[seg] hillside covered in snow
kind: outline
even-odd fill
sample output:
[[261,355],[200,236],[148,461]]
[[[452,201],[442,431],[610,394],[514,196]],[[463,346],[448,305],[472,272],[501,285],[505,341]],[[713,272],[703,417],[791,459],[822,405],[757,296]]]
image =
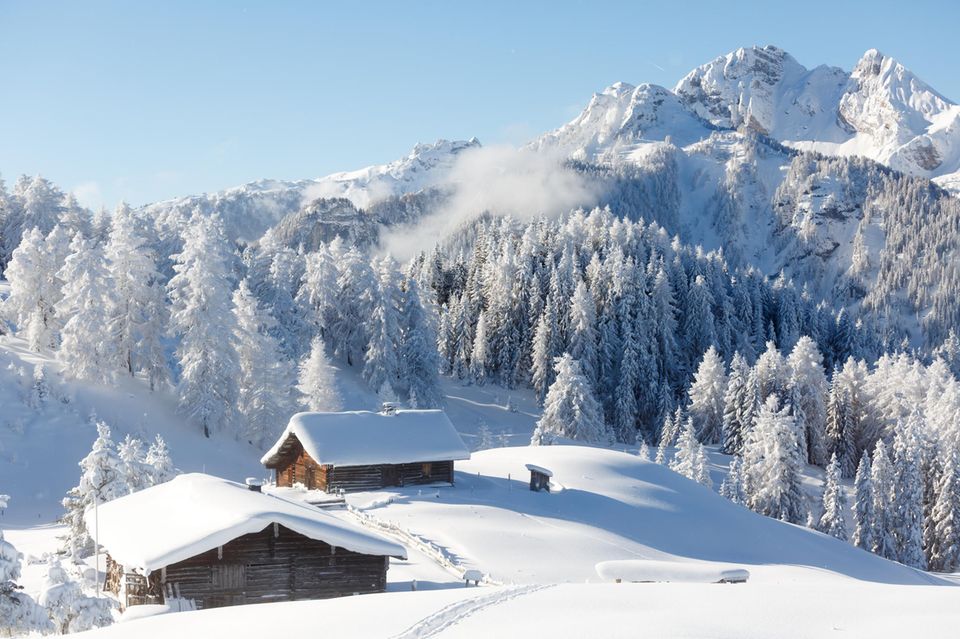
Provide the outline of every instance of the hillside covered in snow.
[[[895,637],[919,626],[941,636],[956,628],[960,558],[960,306],[960,108],[890,57],[870,49],[852,69],[806,68],[779,47],[737,49],[689,72],[673,88],[618,82],[593,96],[578,117],[516,149],[466,140],[419,144],[397,161],[312,179],[258,181],[224,191],[93,213],[40,175],[0,187],[0,631],[79,631],[121,620],[99,636],[257,636],[329,616],[328,632],[341,636],[634,635],[642,628],[660,636],[817,636],[837,631]],[[192,480],[171,480],[179,472],[215,475],[266,493],[246,500],[293,500],[275,512],[309,513],[319,504],[329,516],[391,539],[385,594],[180,613],[196,604],[167,591],[167,607],[121,611],[100,595],[104,562],[89,521],[105,508],[105,526],[151,507],[121,509],[149,489],[187,501]],[[314,465],[362,467],[387,488],[346,494],[305,489],[293,470],[286,485],[260,462],[283,451],[313,473]],[[449,441],[432,441],[430,460],[401,455],[422,411],[440,409]],[[403,464],[429,482],[439,459],[455,481],[404,487],[393,466]],[[229,511],[218,521],[270,540],[267,520],[235,521]],[[136,557],[137,538],[104,536]],[[243,567],[216,577],[236,589]],[[145,571],[166,568],[159,561],[137,563]],[[204,552],[222,553],[226,535]]]

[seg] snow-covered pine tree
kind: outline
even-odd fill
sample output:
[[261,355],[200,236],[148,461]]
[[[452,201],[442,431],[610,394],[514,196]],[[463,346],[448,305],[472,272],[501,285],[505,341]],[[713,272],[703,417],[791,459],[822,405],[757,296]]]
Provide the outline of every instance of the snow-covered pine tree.
[[669,466],[672,470],[711,489],[712,481],[709,474],[708,460],[704,446],[697,440],[692,418],[688,417],[684,426],[680,433],[676,453]]
[[650,461],[650,450],[649,446],[646,441],[638,433],[638,457],[645,461]]
[[[0,532],[0,635],[17,636],[31,634],[35,632],[44,633],[52,628],[44,608],[40,606],[29,596],[22,592],[21,586],[17,583],[21,576],[21,566],[22,556],[12,544],[5,540],[2,529]],[[6,494],[0,497],[0,509],[7,506]]]
[[486,422],[481,420],[477,433],[477,439],[478,443],[475,450],[485,450],[493,448],[495,444],[492,432]]
[[688,391],[689,401],[688,412],[693,421],[699,441],[711,444],[720,443],[724,414],[724,396],[727,385],[727,378],[724,364],[715,347],[711,346],[704,354]]
[[337,268],[333,257],[325,244],[321,244],[316,251],[305,255],[305,269],[295,300],[301,309],[301,315],[313,324],[313,332],[326,337],[333,322],[337,292]]
[[234,338],[239,367],[239,390],[237,410],[245,422],[239,437],[255,445],[260,445],[278,435],[277,429],[286,422],[292,412],[295,403],[291,393],[294,382],[294,374],[289,362],[282,358],[277,340],[269,332],[276,322],[265,309],[261,308],[244,279],[233,294]]
[[699,443],[696,438],[696,434],[692,419],[688,418],[679,433],[676,452],[668,467],[675,472],[695,481],[698,468]]
[[743,479],[743,469],[741,457],[735,455],[731,460],[727,475],[721,485],[720,491],[720,495],[740,505],[745,505],[746,499],[744,492]]
[[439,372],[444,375],[452,375],[453,369],[453,363],[455,355],[454,350],[454,340],[452,318],[450,308],[446,305],[442,305],[439,310],[436,340],[436,348],[439,361]]
[[931,515],[934,532],[933,541],[929,550],[929,570],[948,573],[957,571],[960,566],[960,480],[957,451],[946,453],[946,459],[937,486],[936,496]]
[[837,455],[841,462],[842,477],[852,477],[855,473],[855,461],[857,452],[856,435],[859,425],[862,408],[856,399],[850,378],[845,376],[843,370],[835,370],[830,385],[826,411],[825,433],[828,453]]
[[545,400],[543,413],[535,428],[531,441],[532,445],[550,445],[561,439],[566,439],[601,444],[611,444],[613,440],[612,431],[604,421],[601,406],[593,394],[591,385],[581,372],[579,364],[567,352],[555,361],[556,379],[550,387]]
[[488,332],[487,327],[487,316],[485,311],[481,311],[477,321],[473,344],[470,357],[470,375],[473,382],[479,385],[483,385],[487,379],[489,360],[490,360]]
[[325,351],[325,346],[321,337],[317,335],[312,341],[309,355],[302,361],[299,368],[298,389],[302,397],[302,402],[309,411],[339,411],[342,407],[342,401],[336,388],[335,379],[335,372]]
[[92,215],[90,210],[80,205],[73,192],[65,194],[62,205],[62,210],[59,216],[59,224],[65,228],[70,235],[80,234],[86,237],[92,237]]
[[775,394],[779,397],[785,397],[787,382],[787,373],[785,361],[774,341],[770,340],[766,344],[766,349],[757,360],[752,372],[754,380],[757,403],[762,406],[770,395]]
[[682,409],[679,405],[675,412],[666,414],[661,425],[659,435],[658,446],[655,461],[660,464],[664,464],[666,457],[666,448],[674,446],[677,441],[680,432],[687,420]]
[[873,490],[873,508],[875,515],[874,542],[872,549],[874,553],[889,559],[896,560],[898,553],[896,538],[893,531],[899,519],[895,511],[895,484],[896,478],[893,466],[888,456],[884,442],[879,440],[874,450],[871,465],[871,482]]
[[163,483],[173,478],[177,473],[172,461],[168,446],[163,438],[158,434],[148,448],[144,459],[149,477],[149,481],[150,485],[155,485]]
[[464,306],[469,304],[465,293],[454,301],[451,310],[451,337],[453,341],[451,345],[451,370],[454,377],[461,380],[467,379],[469,375],[469,365],[472,348],[473,328],[468,322],[468,309]]
[[132,375],[141,370],[147,374],[152,390],[169,380],[168,366],[161,339],[167,320],[167,313],[161,275],[157,270],[155,258],[146,238],[138,230],[141,225],[128,205],[121,201],[112,218],[105,253],[114,293],[110,298],[109,317],[109,330],[114,341],[113,352],[116,356],[119,367]]
[[40,409],[45,405],[49,398],[50,394],[50,388],[46,376],[45,366],[41,363],[34,366],[33,381],[30,392],[30,406],[35,409]]
[[0,267],[8,264],[14,251],[20,244],[24,235],[32,229],[37,228],[41,234],[48,234],[58,222],[62,212],[63,194],[56,186],[41,176],[31,177],[23,175],[19,178],[14,186],[12,197],[6,198],[8,210],[0,227]]
[[400,363],[402,371],[402,378],[407,390],[407,394],[411,399],[411,406],[415,408],[436,408],[442,405],[443,399],[439,384],[438,370],[440,366],[433,327],[428,318],[423,306],[418,281],[408,277],[405,281],[400,318],[401,339],[400,350]]
[[585,281],[581,280],[577,283],[573,298],[570,303],[567,325],[569,332],[569,352],[572,358],[579,362],[583,374],[595,389],[596,387],[598,358],[597,357],[597,334],[596,330],[597,318],[595,305]]
[[730,455],[739,455],[742,450],[744,435],[752,423],[755,398],[749,383],[750,379],[750,368],[743,356],[737,351],[731,361],[727,384],[724,394],[724,408],[722,430],[723,435],[721,451]]
[[706,451],[706,447],[701,443],[697,442],[696,462],[694,476],[694,480],[706,487],[712,489],[713,487],[713,482],[709,472],[709,462]]
[[121,481],[127,485],[129,492],[135,492],[151,485],[151,470],[146,463],[142,440],[127,433],[124,439],[117,447],[117,452],[120,462],[120,469],[123,475]]
[[98,435],[93,444],[90,453],[79,462],[81,472],[79,484],[68,492],[63,504],[66,512],[62,521],[69,526],[66,538],[66,548],[75,558],[85,556],[93,551],[93,541],[87,533],[84,517],[85,512],[94,502],[103,503],[128,494],[130,490],[123,464],[117,452],[108,426],[103,422],[97,422],[96,426]]
[[55,348],[59,343],[59,331],[63,322],[56,314],[55,307],[62,297],[63,282],[58,275],[69,252],[70,238],[62,227],[56,225],[45,238],[39,229],[34,228],[24,233],[22,241],[15,249],[4,274],[10,285],[10,293],[0,308],[4,317],[16,327],[17,334],[25,338],[31,350],[38,351],[44,348]]
[[855,546],[871,551],[874,547],[876,532],[876,519],[874,494],[871,473],[871,461],[868,453],[864,453],[859,464],[855,478],[855,502],[853,510],[855,525],[852,541]]
[[650,296],[650,319],[656,351],[659,355],[658,364],[658,376],[662,385],[677,389],[680,378],[679,351],[676,341],[677,331],[677,306],[674,292],[662,261],[658,265]]
[[553,379],[553,364],[554,354],[552,353],[553,333],[555,329],[555,319],[552,315],[553,304],[547,303],[538,321],[534,332],[531,368],[532,378],[532,384],[537,396],[538,402],[542,405]]
[[64,283],[62,297],[55,307],[57,315],[66,319],[61,330],[61,339],[58,355],[63,362],[67,373],[75,378],[106,383],[114,379],[115,345],[104,328],[108,323],[108,314],[114,299],[113,282],[106,265],[102,250],[78,234],[70,243],[71,252],[57,275]]
[[375,268],[378,284],[371,316],[367,322],[369,339],[364,357],[363,378],[374,392],[389,390],[399,395],[401,391],[401,366],[397,356],[401,341],[401,331],[399,319],[399,306],[401,299],[396,262],[388,255],[378,262]]
[[218,218],[206,216],[196,211],[186,231],[183,251],[174,256],[176,275],[169,281],[168,288],[173,306],[170,321],[171,334],[180,338],[177,355],[181,370],[178,391],[181,411],[197,424],[206,437],[225,429],[237,408],[239,369],[238,357],[233,339],[234,327],[231,299],[231,255]]
[[895,523],[892,529],[898,548],[898,562],[920,569],[926,569],[926,559],[923,552],[923,489],[920,464],[918,435],[921,427],[918,421],[923,419],[917,411],[903,423],[894,440],[894,456],[893,461],[895,477],[894,503]]
[[615,395],[613,411],[614,427],[617,437],[622,441],[629,441],[630,437],[643,440],[642,432],[638,428],[638,416],[637,387],[640,381],[639,345],[634,331],[630,330],[624,337],[623,352]]
[[64,634],[84,631],[113,624],[113,617],[111,613],[117,602],[107,597],[92,597],[84,595],[81,584],[71,579],[56,556],[51,556],[48,560],[45,575],[37,603],[45,608],[56,634]]
[[276,250],[271,259],[265,284],[260,299],[269,311],[275,322],[269,333],[276,341],[284,359],[291,359],[295,360],[304,355],[315,327],[311,319],[313,314],[296,302],[296,295],[305,274],[306,265],[304,256],[291,248],[283,247]]
[[795,424],[788,404],[781,408],[778,396],[774,394],[768,397],[761,407],[754,426],[750,431],[744,446],[743,462],[746,474],[746,487],[749,507],[759,513],[793,523],[802,523],[805,512],[800,484],[801,461],[799,446],[796,440]]
[[798,431],[802,434],[801,447],[805,462],[823,467],[826,462],[826,436],[825,432],[826,412],[824,399],[827,394],[827,383],[822,364],[823,359],[815,341],[806,336],[801,336],[786,360],[787,376],[786,392],[794,409],[794,415],[798,423]]
[[690,287],[686,302],[686,310],[683,320],[683,331],[684,341],[688,350],[687,354],[690,370],[701,354],[718,342],[713,310],[715,299],[702,275],[697,275]]
[[823,514],[819,521],[818,530],[843,541],[847,539],[846,525],[844,518],[844,513],[846,506],[846,499],[840,479],[840,467],[838,458],[834,453],[826,470],[822,499]]
[[376,275],[368,262],[356,246],[340,254],[334,254],[337,269],[336,290],[330,319],[327,323],[324,339],[332,346],[335,354],[351,366],[363,362],[369,339],[368,328],[376,300],[379,296],[379,286]]

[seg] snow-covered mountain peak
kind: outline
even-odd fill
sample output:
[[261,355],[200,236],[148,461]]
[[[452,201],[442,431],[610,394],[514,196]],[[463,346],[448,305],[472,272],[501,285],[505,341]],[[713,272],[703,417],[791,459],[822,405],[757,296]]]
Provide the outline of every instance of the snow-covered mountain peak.
[[475,136],[467,140],[453,140],[439,139],[434,143],[419,143],[415,145],[410,153],[405,158],[394,163],[398,165],[403,165],[405,160],[409,162],[418,162],[429,164],[439,161],[445,161],[450,155],[454,155],[466,149],[473,148],[478,148],[482,145]]
[[579,117],[530,144],[534,149],[555,148],[572,158],[596,161],[615,156],[634,156],[633,147],[643,142],[668,140],[683,147],[705,140],[716,130],[752,130],[789,146],[830,155],[864,156],[914,176],[934,177],[948,187],[960,181],[960,109],[897,61],[875,49],[868,50],[850,72],[824,64],[808,70],[780,47],[768,45],[736,49],[690,71],[671,91],[655,85],[618,82],[595,94]]
[[893,58],[885,56],[875,48],[867,51],[855,67],[850,77],[850,88],[840,101],[840,115],[855,131],[872,134],[882,140],[904,143],[923,132],[939,114],[949,110],[952,104]]
[[960,169],[960,129],[957,125],[960,109],[897,61],[872,48],[864,54],[851,73],[848,88],[838,104],[838,118],[856,137],[839,152],[862,154],[909,173],[928,176],[948,174]]
[[536,149],[556,149],[568,156],[583,160],[593,160],[599,155],[614,153],[626,147],[640,143],[670,140],[680,145],[693,143],[709,135],[709,125],[684,107],[676,95],[662,86],[651,84],[634,85],[619,82],[592,96],[587,106],[577,118],[555,131],[542,136],[530,145]]
[[780,48],[770,45],[762,47],[741,48],[694,69],[677,84],[675,91],[685,105],[701,117],[719,127],[730,128],[748,127],[764,133],[769,133],[773,130],[780,85],[797,80],[807,72],[794,58]]

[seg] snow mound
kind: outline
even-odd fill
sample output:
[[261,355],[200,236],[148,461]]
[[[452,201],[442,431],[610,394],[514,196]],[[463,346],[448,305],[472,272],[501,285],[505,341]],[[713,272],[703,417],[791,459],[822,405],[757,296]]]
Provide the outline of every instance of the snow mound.
[[829,582],[815,585],[785,581],[776,587],[750,582],[733,588],[704,584],[566,584],[545,588],[461,588],[440,591],[378,594],[327,600],[248,605],[161,616],[108,627],[82,636],[97,638],[167,639],[171,637],[192,637],[241,639],[297,635],[322,620],[324,635],[345,639],[375,637],[434,637],[459,638],[526,637],[627,639],[644,635],[663,639],[701,637],[722,639],[803,638],[841,635],[878,639],[923,636],[953,637],[960,622],[956,589],[939,587],[908,587],[850,582]]
[[170,481],[100,505],[96,514],[89,512],[85,519],[91,536],[98,539],[113,559],[129,569],[135,569],[145,574],[220,546],[243,535],[258,532],[275,522],[302,535],[359,553],[406,558],[406,551],[402,546],[315,508],[251,490],[240,484],[199,473],[179,475]]
[[[748,567],[753,581],[778,581],[786,566],[796,567],[791,574],[810,580],[822,580],[825,576],[904,584],[942,583],[937,577],[878,557],[821,533],[758,515],[677,474],[662,466],[619,451],[578,446],[530,446],[482,450],[457,466],[455,486],[425,495],[412,488],[350,495],[346,501],[369,516],[391,524],[442,547],[459,558],[463,568],[479,568],[499,583],[550,583],[597,580],[595,566],[603,561],[635,560],[720,562]],[[565,490],[555,494],[529,491],[527,463],[549,469]]]
[[644,582],[695,583],[738,583],[747,582],[750,572],[742,568],[702,562],[689,563],[639,560],[604,561],[596,565],[597,574],[607,581]]

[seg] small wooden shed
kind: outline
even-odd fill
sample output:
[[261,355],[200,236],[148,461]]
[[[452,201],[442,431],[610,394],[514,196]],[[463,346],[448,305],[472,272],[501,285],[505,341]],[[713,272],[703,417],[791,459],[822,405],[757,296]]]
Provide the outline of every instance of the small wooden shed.
[[550,484],[553,473],[549,469],[533,464],[526,464],[525,467],[531,473],[530,482],[530,490],[536,492],[543,491],[550,492]]
[[185,474],[170,481],[101,505],[95,518],[91,512],[86,518],[91,536],[98,536],[107,553],[106,589],[118,597],[122,606],[163,603],[173,597],[193,600],[199,608],[302,599],[315,599],[385,591],[389,557],[406,558],[405,549],[396,543],[316,508],[252,490],[246,486],[204,474]]
[[469,459],[470,452],[444,412],[440,410],[391,410],[377,413],[368,411],[299,413],[293,416],[281,437],[261,460],[266,467],[275,471],[277,486],[302,485],[307,488],[330,492],[375,490],[385,487],[437,483],[454,483],[454,461]]

